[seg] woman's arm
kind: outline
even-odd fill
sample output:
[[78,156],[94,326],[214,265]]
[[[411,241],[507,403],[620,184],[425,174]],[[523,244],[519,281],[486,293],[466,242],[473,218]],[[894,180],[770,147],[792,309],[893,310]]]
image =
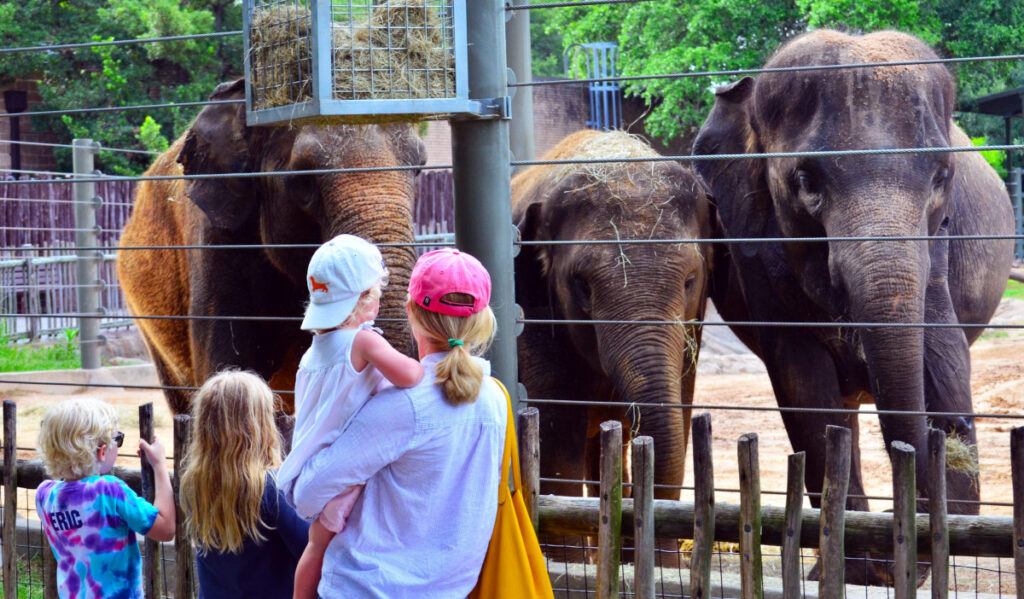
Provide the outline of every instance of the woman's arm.
[[422,379],[424,372],[422,365],[416,360],[405,355],[395,349],[379,334],[371,330],[364,329],[357,332],[353,342],[352,351],[353,366],[359,361],[364,361],[377,369],[390,382],[397,387],[408,388],[416,385]]
[[293,490],[296,512],[304,519],[311,520],[319,514],[328,501],[350,485],[364,483],[380,470],[396,460],[407,451],[413,442],[415,427],[415,417],[411,401],[403,390],[390,388],[369,401],[356,413],[343,433],[332,445],[318,452],[306,465],[296,480]]

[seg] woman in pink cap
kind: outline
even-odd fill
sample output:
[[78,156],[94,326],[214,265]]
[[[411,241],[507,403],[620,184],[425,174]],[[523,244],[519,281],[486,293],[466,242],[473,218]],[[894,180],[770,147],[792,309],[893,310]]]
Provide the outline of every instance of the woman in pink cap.
[[494,526],[507,414],[505,394],[490,377],[490,364],[480,357],[493,339],[495,319],[488,305],[491,289],[490,276],[477,259],[457,250],[445,249],[423,254],[413,269],[409,286],[408,314],[425,374],[419,384],[409,388],[387,387],[358,411],[335,442],[308,462],[294,485],[296,512],[309,519],[319,514],[328,501],[350,485],[365,482],[365,489],[350,515],[346,527],[329,542],[318,592],[321,597],[466,597],[475,586]]

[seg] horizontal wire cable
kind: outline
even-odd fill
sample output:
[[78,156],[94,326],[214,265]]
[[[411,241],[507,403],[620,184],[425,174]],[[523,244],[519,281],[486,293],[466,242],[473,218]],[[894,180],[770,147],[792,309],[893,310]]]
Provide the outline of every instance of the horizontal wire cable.
[[[93,205],[96,203],[92,200],[79,201],[54,198],[0,198],[0,202],[14,202],[35,203],[58,204],[74,204]],[[102,207],[114,206],[133,206],[134,202],[116,202],[103,200]],[[53,182],[61,184],[66,183],[73,183],[70,181],[55,181]]]
[[946,412],[911,410],[861,410],[849,408],[813,408],[803,407],[719,405],[702,405],[674,403],[636,403],[626,404],[622,402],[585,400],[540,399],[527,398],[520,399],[520,403],[533,404],[600,406],[624,408],[658,408],[692,410],[752,411],[765,412],[824,414],[845,415],[913,416],[969,417],[979,419],[990,419],[994,420],[1007,419],[1013,420],[1024,419],[1024,414],[1005,414],[962,412]]
[[0,55],[5,54],[32,52],[47,52],[59,50],[111,46],[118,46],[175,41],[183,41],[195,39],[206,39],[236,36],[241,36],[244,32],[240,30],[229,31],[147,38],[140,38],[121,40],[100,41],[23,47],[7,48],[0,48]]
[[[5,140],[0,143],[34,146],[69,148],[77,149],[83,147],[70,144],[49,143],[41,142],[34,142],[19,140]],[[161,152],[156,151],[118,148],[114,148],[99,146],[95,150],[102,151],[133,153],[155,155],[161,154]]]
[[[932,323],[807,322],[767,321],[668,321],[646,320],[629,321],[603,320],[516,319],[516,324],[607,325],[622,325],[645,326],[661,325],[670,326],[725,326],[797,328],[858,328],[881,329],[887,328],[934,329],[959,328],[970,329],[1024,329],[1024,324]],[[0,318],[17,318],[28,317],[51,318],[104,319],[114,317],[118,315],[137,320],[172,320],[195,321],[221,320],[230,321],[302,321],[302,316],[269,316],[265,315],[251,316],[229,315],[129,315],[105,313],[53,313],[37,314],[15,313],[0,313]],[[378,318],[377,322],[405,322],[405,319]]]
[[531,4],[513,4],[506,1],[505,10],[512,12],[525,9],[530,10],[536,9],[555,8],[598,5],[605,5],[628,4],[647,2],[663,2],[663,0],[581,0],[577,2],[558,2]]
[[114,233],[119,232],[123,229],[82,228],[56,228],[34,227],[0,226],[0,230],[9,231],[38,232],[52,232],[56,233],[67,232],[75,232]]
[[[653,156],[647,157],[510,161],[510,166],[555,165],[572,165],[630,163],[720,161],[804,157],[830,157],[932,153],[1024,150],[1024,144],[1011,145],[957,146],[946,147],[892,148],[795,152]],[[134,176],[110,176],[96,177],[89,175],[72,178],[76,182],[192,180],[238,178],[253,178],[310,175],[432,170],[451,169],[451,164],[439,165],[399,165],[395,166],[273,171],[180,175]],[[0,185],[21,185],[50,183],[46,181],[0,181]]]
[[559,79],[508,84],[507,87],[529,87],[556,85],[628,81],[640,81],[662,79],[675,79],[701,77],[724,77],[740,75],[751,75],[765,73],[774,73],[820,71],[860,68],[894,67],[901,66],[975,62],[990,62],[1024,60],[1024,54],[1014,54],[1012,55],[997,55],[954,58],[924,59],[904,61],[817,65],[813,65],[708,71],[680,72],[663,74],[607,77],[575,79]]
[[[73,177],[76,173],[70,172],[40,170],[20,169],[4,168],[0,168],[0,173],[30,174],[35,175],[45,175],[52,176]],[[64,182],[57,179],[44,180],[51,183],[58,182]],[[7,180],[11,182],[21,183],[25,180]]]
[[242,104],[245,100],[208,100],[203,101],[124,106],[114,107],[99,107],[38,111],[29,111],[18,113],[0,113],[0,118],[9,118],[23,116],[44,116],[106,112],[115,112],[137,110],[147,110],[169,108],[184,108],[226,104]]

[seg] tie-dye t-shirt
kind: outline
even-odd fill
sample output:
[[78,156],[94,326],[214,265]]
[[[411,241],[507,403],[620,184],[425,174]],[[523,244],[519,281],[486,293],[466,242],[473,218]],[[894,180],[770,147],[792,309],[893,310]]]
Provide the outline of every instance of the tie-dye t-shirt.
[[49,480],[42,483],[36,492],[36,509],[44,525],[44,529],[58,562],[57,577],[59,595],[63,599],[90,599],[94,598],[141,599],[143,595],[140,552],[136,537],[149,531],[158,516],[158,511],[153,505],[141,498],[120,479],[107,475],[87,477],[76,481],[65,482]]

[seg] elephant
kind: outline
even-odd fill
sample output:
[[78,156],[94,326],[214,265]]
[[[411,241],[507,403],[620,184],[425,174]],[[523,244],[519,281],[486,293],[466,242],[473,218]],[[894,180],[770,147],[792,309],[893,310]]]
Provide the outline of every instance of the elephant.
[[[981,334],[981,328],[958,325],[988,323],[1005,288],[1012,259],[1011,239],[946,239],[964,235],[1013,235],[1013,218],[1007,192],[995,171],[975,152],[938,151],[831,156],[787,156],[696,161],[696,172],[708,184],[717,204],[716,234],[727,240],[779,238],[783,241],[729,242],[716,253],[711,298],[726,321],[824,323],[821,327],[737,326],[732,329],[765,363],[780,408],[854,408],[872,400],[878,409],[885,447],[900,440],[916,448],[917,489],[927,495],[927,433],[930,425],[971,446],[977,443],[972,417],[925,417],[921,411],[971,414],[969,345]],[[716,100],[694,143],[693,155],[708,155],[971,146],[970,140],[952,120],[955,82],[942,63],[767,72],[716,89]],[[938,58],[926,44],[911,35],[887,30],[857,37],[827,29],[796,37],[777,51],[765,68],[926,60]],[[853,431],[848,509],[868,510],[861,479],[855,414],[783,411],[782,417],[794,451],[806,451],[806,487],[817,507],[825,468],[824,441],[827,424],[845,426]],[[979,490],[975,472],[947,470],[949,512],[976,515]],[[888,573],[847,562],[847,582],[889,583]],[[829,241],[792,242],[809,236]],[[885,323],[876,327],[857,327],[853,323]],[[892,411],[911,411],[912,415],[883,414]],[[951,326],[915,327],[919,323]]]
[[[576,240],[708,240],[712,230],[713,212],[705,187],[690,170],[675,162],[658,162],[539,165],[523,171],[512,180],[512,214],[523,242],[542,242],[523,245],[515,261],[516,297],[527,319],[569,319],[574,323],[553,325],[527,324],[518,340],[519,374],[530,398],[614,402],[613,406],[547,404],[540,406],[541,477],[596,481],[599,468],[599,424],[606,419],[624,420],[626,432],[653,437],[655,453],[654,484],[682,485],[691,410],[681,408],[692,403],[702,328],[686,322],[704,319],[712,247],[704,242],[586,245],[567,243]],[[623,132],[584,130],[569,135],[544,156],[543,160],[659,157],[644,141]],[[584,487],[577,482],[544,482],[540,492],[581,496]],[[588,321],[667,321],[678,324],[590,324]],[[658,498],[680,499],[679,488],[655,488]]]
[[[246,126],[245,105],[237,102],[206,105],[189,129],[145,171],[147,176],[206,175],[287,171],[287,176],[222,177],[145,180],[138,186],[133,214],[124,229],[116,266],[129,310],[135,315],[197,316],[201,319],[135,319],[163,385],[173,413],[188,413],[190,391],[225,366],[249,369],[266,378],[274,390],[283,390],[283,411],[293,410],[292,393],[298,361],[311,339],[297,322],[279,317],[301,317],[307,297],[306,266],[316,246],[342,233],[355,234],[375,243],[404,244],[412,243],[413,170],[304,174],[306,170],[424,165],[425,147],[410,124],[372,125],[297,125],[256,128]],[[404,309],[405,291],[415,256],[412,246],[380,247],[391,279],[381,299],[379,317],[386,336],[395,347],[409,352],[412,344]],[[219,84],[209,99],[220,102],[244,99],[244,80]],[[152,246],[184,246],[188,249],[159,249]]]

